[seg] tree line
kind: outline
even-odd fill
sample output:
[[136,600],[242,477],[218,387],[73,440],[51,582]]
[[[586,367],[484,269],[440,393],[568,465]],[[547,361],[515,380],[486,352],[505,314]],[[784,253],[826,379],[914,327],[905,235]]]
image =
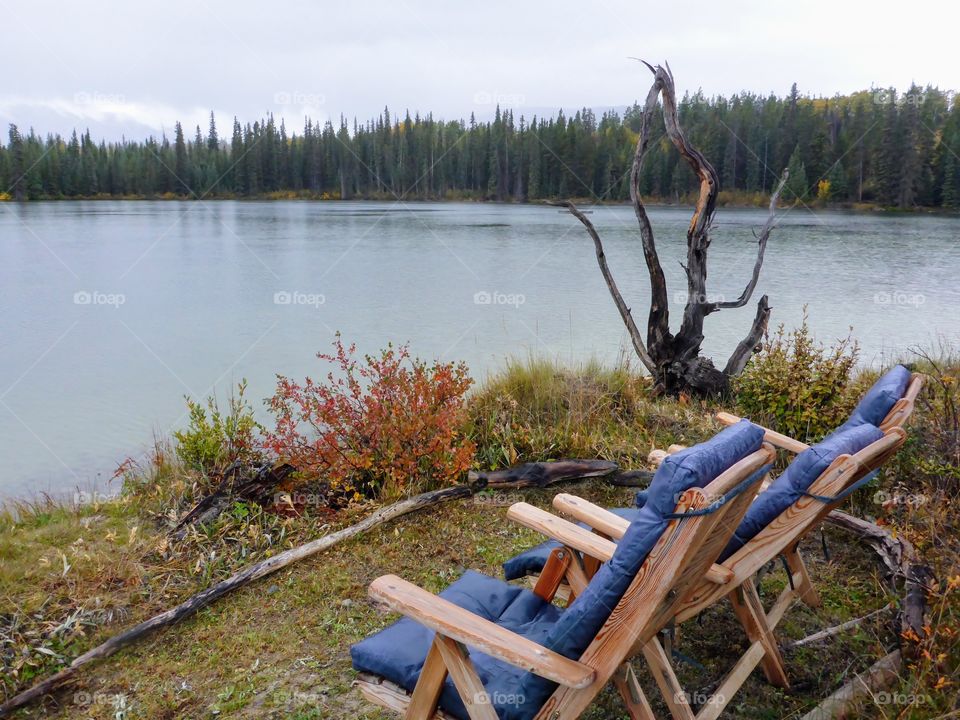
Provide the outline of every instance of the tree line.
[[[212,113],[205,131],[197,126],[191,138],[177,122],[172,140],[165,135],[140,141],[96,142],[88,131],[65,138],[10,126],[6,146],[0,145],[0,193],[18,200],[94,197],[233,197],[294,196],[395,199],[481,199],[518,202],[569,197],[617,201],[629,198],[629,172],[642,111],[636,102],[622,113],[608,110],[598,117],[591,109],[545,118],[526,118],[515,110],[498,108],[492,121],[442,121],[429,114],[395,116],[387,109],[369,122],[316,122],[308,118],[298,133],[270,116],[244,125],[234,118],[230,134],[222,136]],[[829,98],[801,96],[794,85],[786,97],[742,93],[729,98],[687,94],[678,106],[681,125],[718,171],[724,200],[762,203],[785,167],[791,171],[785,196],[809,202],[870,203],[900,208],[931,207],[960,208],[960,103],[953,93],[915,85],[902,95],[893,90],[873,90]],[[696,192],[696,180],[664,135],[659,115],[641,181],[641,194],[658,199],[680,202]]]

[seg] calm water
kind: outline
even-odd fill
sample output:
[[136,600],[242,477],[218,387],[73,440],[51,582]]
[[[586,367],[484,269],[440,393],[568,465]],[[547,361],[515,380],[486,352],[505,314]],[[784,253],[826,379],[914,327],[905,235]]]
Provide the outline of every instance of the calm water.
[[[270,395],[275,372],[300,377],[318,370],[314,352],[327,349],[337,329],[365,351],[407,340],[419,356],[466,360],[477,378],[501,366],[506,357],[536,353],[575,362],[594,356],[613,362],[626,337],[599,273],[590,240],[573,218],[553,208],[464,204],[253,202],[61,202],[20,205],[0,202],[0,368],[0,497],[103,487],[117,461],[146,449],[152,436],[183,424],[183,395],[204,396],[247,377],[254,400]],[[864,363],[878,363],[917,344],[960,340],[958,273],[960,269],[960,220],[940,217],[887,217],[796,209],[786,214],[770,242],[758,292],[770,294],[774,323],[797,324],[807,303],[814,332],[825,341],[846,335],[851,326],[862,343]],[[765,220],[763,211],[720,209],[710,260],[709,292],[733,298],[740,293],[755,258],[752,232]],[[646,312],[647,280],[630,207],[593,211],[622,290],[642,323]],[[680,265],[689,210],[654,207],[651,214],[671,292],[684,289]],[[722,363],[749,326],[755,309],[723,311],[708,318],[706,350]],[[676,329],[683,296],[674,296]]]

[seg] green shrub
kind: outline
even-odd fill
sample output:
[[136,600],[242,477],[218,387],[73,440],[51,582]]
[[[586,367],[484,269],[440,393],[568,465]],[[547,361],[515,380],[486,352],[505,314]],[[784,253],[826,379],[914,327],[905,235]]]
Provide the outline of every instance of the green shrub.
[[173,433],[176,443],[175,450],[178,458],[189,467],[204,473],[220,470],[234,461],[254,462],[262,458],[256,439],[257,432],[262,428],[254,419],[252,408],[245,398],[247,384],[244,379],[237,386],[236,394],[230,393],[227,412],[221,411],[215,397],[209,397],[205,404],[187,397],[189,420],[187,428]]
[[792,437],[805,441],[816,441],[845,420],[856,403],[862,383],[850,380],[859,354],[858,344],[849,337],[827,347],[813,339],[809,329],[805,312],[801,326],[787,333],[782,324],[773,337],[766,336],[761,349],[750,361],[742,374],[733,380],[732,386],[738,408],[743,415]]

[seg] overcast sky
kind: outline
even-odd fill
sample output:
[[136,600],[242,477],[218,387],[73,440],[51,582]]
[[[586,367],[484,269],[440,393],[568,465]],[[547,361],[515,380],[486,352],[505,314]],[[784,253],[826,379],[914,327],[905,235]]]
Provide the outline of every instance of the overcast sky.
[[431,111],[442,118],[489,117],[496,102],[527,115],[557,108],[623,106],[645,95],[651,76],[629,56],[671,63],[680,93],[700,87],[709,95],[749,90],[784,95],[795,80],[802,93],[827,96],[872,87],[908,87],[912,81],[960,91],[960,2],[917,0],[909,3],[730,1],[708,3],[601,0],[534,2],[489,0],[469,3],[406,0],[337,2],[171,0],[161,3],[32,1],[2,4],[0,55],[5,71],[0,90],[0,121],[43,132],[90,128],[95,136],[138,138],[167,130],[180,118],[188,130],[198,123],[206,130],[208,112],[215,110],[222,133],[227,133],[233,116],[252,121],[271,111],[285,118],[292,131],[301,128],[305,113],[322,120],[342,114],[364,120],[388,105],[392,111]]

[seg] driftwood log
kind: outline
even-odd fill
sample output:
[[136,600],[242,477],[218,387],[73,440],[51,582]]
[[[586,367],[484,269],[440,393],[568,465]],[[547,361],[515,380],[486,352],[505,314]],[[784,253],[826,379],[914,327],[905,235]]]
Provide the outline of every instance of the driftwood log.
[[486,472],[470,472],[467,478],[472,482],[481,482],[490,488],[511,488],[534,487],[542,488],[559,482],[611,476],[618,471],[618,465],[612,461],[597,460],[571,459],[552,462],[537,462],[525,463],[508,469]]
[[100,645],[77,657],[68,667],[0,705],[1,717],[70,683],[81,668],[96,660],[108,657],[158,629],[172,625],[195,614],[199,610],[225,595],[258,579],[271,574],[298,561],[328,549],[336,544],[381,524],[412,512],[444,502],[472,496],[477,488],[464,485],[426,493],[378,509],[360,522],[252,565],[186,600],[178,605],[112,637]]
[[[669,393],[692,392],[703,395],[713,395],[726,389],[730,377],[740,373],[758,345],[768,324],[771,309],[766,295],[761,297],[750,329],[721,369],[701,354],[705,318],[718,310],[744,307],[750,301],[757,285],[767,243],[774,226],[774,212],[788,176],[785,171],[770,200],[769,215],[757,238],[758,249],[751,275],[739,297],[731,300],[710,296],[707,289],[707,257],[719,189],[719,177],[711,163],[685,136],[680,126],[674,80],[670,68],[645,64],[654,75],[654,82],[647,95],[631,170],[630,196],[639,226],[640,238],[650,286],[650,304],[645,339],[638,327],[630,308],[620,292],[608,265],[600,237],[591,221],[570,201],[554,203],[568,209],[584,227],[593,241],[600,270],[638,356],[656,382],[656,387]],[[675,335],[670,328],[668,291],[651,224],[640,196],[642,167],[649,146],[658,100],[662,100],[662,115],[667,137],[700,181],[699,195],[686,234],[687,253],[684,267],[687,281],[686,300],[680,327]]]

